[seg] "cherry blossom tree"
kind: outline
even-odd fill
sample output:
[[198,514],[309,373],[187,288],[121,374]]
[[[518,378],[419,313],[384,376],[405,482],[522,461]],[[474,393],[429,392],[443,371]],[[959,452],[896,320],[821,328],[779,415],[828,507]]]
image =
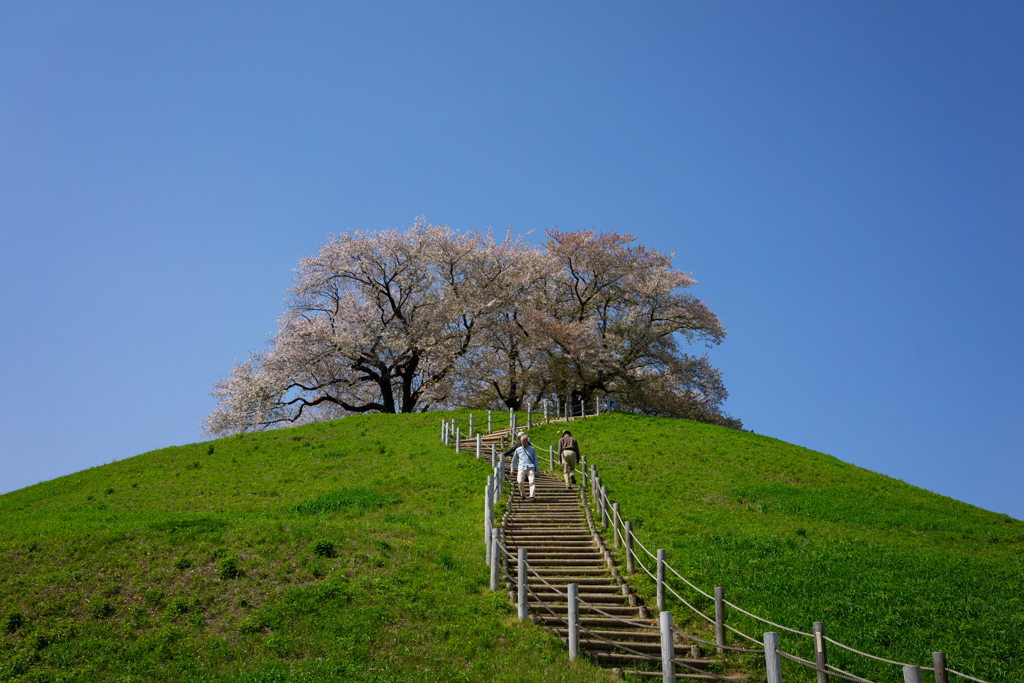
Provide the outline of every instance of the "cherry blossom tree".
[[205,433],[212,436],[291,425],[366,412],[406,413],[441,406],[520,407],[524,401],[579,390],[586,401],[600,395],[615,396],[625,409],[737,425],[719,411],[727,395],[720,374],[705,357],[682,353],[682,343],[719,344],[727,331],[706,304],[684,291],[695,280],[672,266],[672,256],[645,249],[633,236],[611,233],[548,231],[546,245],[534,246],[509,232],[499,242],[490,231],[462,233],[420,219],[407,231],[354,232],[332,235],[316,254],[300,260],[275,332],[264,350],[254,351],[213,386],[218,405],[202,424]]
[[706,355],[694,356],[682,352],[682,344],[702,343],[708,347],[722,343],[727,330],[707,304],[684,290],[697,282],[691,276],[671,266],[674,255],[647,249],[632,236],[610,232],[548,230],[546,252],[556,265],[555,276],[547,283],[549,304],[532,324],[548,357],[546,365],[564,400],[574,388],[586,402],[596,395],[616,396],[626,410],[699,419],[738,426],[738,422],[721,413],[720,406],[728,396],[719,371],[712,367]]
[[459,234],[444,226],[432,226],[420,218],[409,231],[356,232],[333,235],[317,254],[300,260],[282,315],[267,350],[254,352],[213,386],[218,405],[202,424],[205,434],[219,435],[365,412],[413,412],[444,402],[457,383],[461,360],[472,350],[479,317],[505,301],[485,268],[495,244],[477,234]]

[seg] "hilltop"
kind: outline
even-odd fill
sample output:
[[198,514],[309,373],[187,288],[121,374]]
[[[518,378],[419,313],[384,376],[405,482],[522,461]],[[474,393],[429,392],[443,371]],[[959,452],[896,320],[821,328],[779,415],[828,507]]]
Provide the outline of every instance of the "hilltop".
[[[560,643],[537,626],[517,623],[504,595],[489,595],[482,546],[482,489],[490,464],[444,448],[439,441],[439,420],[452,412],[412,415],[371,415],[154,451],[0,496],[6,534],[0,541],[0,677],[17,680],[302,681],[331,680],[604,681],[610,674],[582,661],[570,666]],[[830,637],[872,653],[926,664],[933,649],[949,652],[950,666],[994,682],[1021,681],[1024,628],[1024,524],[771,438],[688,421],[614,414],[572,424],[581,444],[648,548],[667,548],[669,561],[701,587],[725,586],[728,599],[759,615],[802,630],[823,619]],[[871,670],[858,663],[857,675],[896,681],[892,668]],[[538,447],[555,442],[554,425],[532,430]],[[759,627],[730,614],[728,622],[760,636]],[[685,608],[672,604],[678,623],[687,623]]]

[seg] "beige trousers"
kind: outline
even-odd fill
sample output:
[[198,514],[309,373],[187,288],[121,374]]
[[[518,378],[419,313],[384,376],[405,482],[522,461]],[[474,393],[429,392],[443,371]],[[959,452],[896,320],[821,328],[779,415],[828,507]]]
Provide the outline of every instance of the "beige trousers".
[[529,488],[529,496],[534,498],[536,489],[535,477],[537,472],[536,468],[531,467],[524,470],[518,470],[517,479],[520,495],[522,497],[524,493],[524,478],[528,478]]
[[573,450],[564,450],[561,456],[562,460],[564,481],[567,488],[570,484],[570,481],[575,486],[575,469],[577,462],[577,452]]

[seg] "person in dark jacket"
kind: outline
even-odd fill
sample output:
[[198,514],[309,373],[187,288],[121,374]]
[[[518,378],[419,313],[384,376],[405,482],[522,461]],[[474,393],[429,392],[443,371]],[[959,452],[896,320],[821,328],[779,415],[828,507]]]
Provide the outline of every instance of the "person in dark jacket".
[[570,430],[564,430],[558,445],[559,456],[563,467],[563,474],[565,485],[567,490],[576,485],[575,476],[575,469],[581,458],[580,448],[578,442],[571,434]]

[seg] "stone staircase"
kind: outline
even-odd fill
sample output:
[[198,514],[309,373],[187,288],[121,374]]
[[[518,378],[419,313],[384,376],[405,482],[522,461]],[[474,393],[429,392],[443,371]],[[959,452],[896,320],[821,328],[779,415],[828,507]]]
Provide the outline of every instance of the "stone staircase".
[[[645,607],[616,569],[611,556],[595,526],[578,487],[566,491],[560,474],[538,471],[536,501],[521,500],[511,482],[508,508],[502,519],[509,571],[505,580],[513,603],[517,601],[517,588],[512,577],[516,574],[514,557],[520,548],[526,548],[529,568],[529,613],[532,620],[547,627],[567,642],[569,633],[565,623],[569,608],[564,592],[570,583],[578,584],[579,600],[580,648],[597,664],[645,678],[661,678],[660,661],[645,660],[644,653],[661,658],[660,631]],[[677,679],[715,680],[710,676],[695,673],[692,669],[706,669],[714,660],[701,658],[697,648],[689,649],[691,657],[676,656],[675,661],[692,667],[676,674]],[[581,601],[589,603],[605,613],[601,614]],[[635,622],[627,625],[615,617]],[[627,653],[626,648],[642,654]]]

